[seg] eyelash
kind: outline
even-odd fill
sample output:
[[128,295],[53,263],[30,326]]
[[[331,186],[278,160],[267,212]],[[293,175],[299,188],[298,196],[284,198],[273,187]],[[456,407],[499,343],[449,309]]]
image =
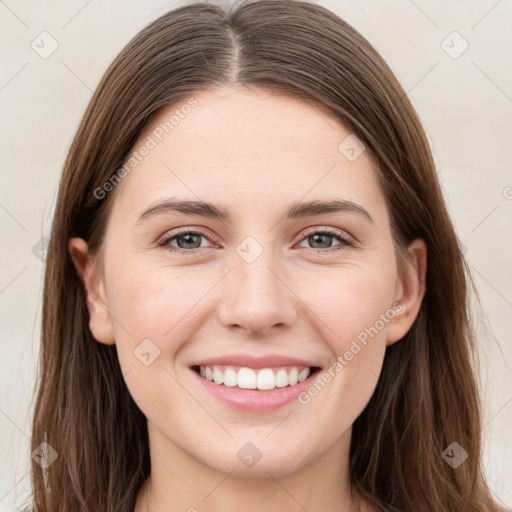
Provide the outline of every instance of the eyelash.
[[[186,234],[201,235],[207,239],[209,239],[209,235],[207,232],[200,229],[193,230],[185,229],[174,233],[157,242],[157,247],[163,247],[170,251],[188,255],[194,255],[200,248],[187,250],[172,246],[168,244],[175,239]],[[353,247],[354,243],[337,230],[332,228],[322,228],[306,233],[300,241],[301,243],[304,239],[316,234],[325,234],[333,236],[343,243],[333,248],[320,249],[310,248],[318,253],[325,252],[331,252],[346,249],[346,246]]]

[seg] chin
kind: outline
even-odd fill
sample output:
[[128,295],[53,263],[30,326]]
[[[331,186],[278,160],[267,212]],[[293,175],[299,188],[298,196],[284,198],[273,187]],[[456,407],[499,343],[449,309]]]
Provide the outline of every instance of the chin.
[[293,473],[298,470],[308,462],[303,444],[295,451],[286,450],[284,454],[281,446],[268,446],[260,449],[256,448],[257,443],[246,442],[236,449],[234,456],[229,456],[225,448],[221,454],[213,460],[202,462],[215,470],[227,474],[243,478],[269,478],[269,472],[273,477],[284,476]]

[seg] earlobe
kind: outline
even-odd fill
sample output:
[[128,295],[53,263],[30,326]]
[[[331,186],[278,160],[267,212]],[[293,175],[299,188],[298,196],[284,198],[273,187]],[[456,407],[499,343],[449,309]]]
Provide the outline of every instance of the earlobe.
[[404,337],[413,324],[420,310],[426,289],[427,249],[425,242],[421,239],[416,239],[409,245],[406,260],[397,278],[397,288],[398,292],[395,301],[401,303],[395,316],[388,326],[386,344],[391,345]]
[[68,250],[74,265],[85,289],[87,306],[89,313],[89,326],[92,334],[97,341],[106,344],[115,344],[113,326],[111,316],[109,312],[107,299],[103,282],[98,275],[92,259],[89,254],[87,242],[81,238],[70,238],[68,245]]

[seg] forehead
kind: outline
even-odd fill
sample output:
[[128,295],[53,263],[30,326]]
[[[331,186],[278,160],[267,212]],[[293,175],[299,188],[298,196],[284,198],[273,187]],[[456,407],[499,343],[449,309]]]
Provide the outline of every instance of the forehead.
[[169,194],[190,198],[212,199],[220,198],[223,202],[261,204],[263,199],[291,202],[306,195],[317,197],[333,191],[351,200],[367,196],[367,200],[376,200],[379,192],[372,158],[368,151],[363,151],[357,159],[351,161],[342,150],[344,142],[354,135],[325,108],[310,104],[297,98],[260,89],[243,89],[220,88],[192,94],[172,106],[164,107],[155,113],[133,147],[136,152],[145,145],[151,148],[121,183],[121,196],[135,208],[140,208],[159,197]]

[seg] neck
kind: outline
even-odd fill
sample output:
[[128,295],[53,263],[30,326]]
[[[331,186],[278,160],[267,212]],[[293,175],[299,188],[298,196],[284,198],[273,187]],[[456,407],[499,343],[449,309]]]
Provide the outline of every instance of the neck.
[[196,512],[206,509],[212,512],[239,512],[241,503],[245,512],[281,512],[285,510],[292,512],[321,512],[358,512],[369,509],[362,508],[360,496],[351,489],[348,467],[348,455],[351,431],[347,432],[321,456],[304,464],[293,472],[280,474],[270,472],[254,473],[254,477],[234,473],[222,473],[198,461],[165,439],[160,432],[154,430],[150,429],[151,475],[141,488],[137,498],[135,512],[158,512],[181,511]]

